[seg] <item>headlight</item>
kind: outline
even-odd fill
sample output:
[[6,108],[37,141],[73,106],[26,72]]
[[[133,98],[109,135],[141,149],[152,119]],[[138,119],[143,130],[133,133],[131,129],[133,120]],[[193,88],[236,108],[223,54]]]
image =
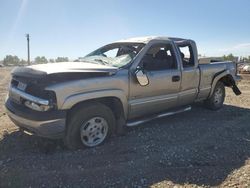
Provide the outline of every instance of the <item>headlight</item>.
[[31,109],[38,111],[47,111],[52,108],[51,106],[47,105],[43,105],[37,104],[33,102],[29,101],[25,101],[24,104],[25,106]]

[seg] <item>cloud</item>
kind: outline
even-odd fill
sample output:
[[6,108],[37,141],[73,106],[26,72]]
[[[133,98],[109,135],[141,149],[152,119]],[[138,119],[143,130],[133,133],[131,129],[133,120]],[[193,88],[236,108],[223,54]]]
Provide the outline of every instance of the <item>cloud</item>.
[[220,52],[227,53],[232,53],[239,56],[246,56],[250,55],[250,43],[241,43],[237,44],[233,46],[226,48],[219,49]]
[[250,43],[241,43],[243,44],[239,44],[233,47],[235,49],[249,48],[250,48]]
[[7,41],[8,44],[12,39],[15,34],[16,31],[21,22],[21,21],[26,10],[27,5],[28,1],[29,0],[22,0],[20,4],[20,6],[17,13],[16,19],[15,19],[9,32],[8,41],[7,39],[8,43]]

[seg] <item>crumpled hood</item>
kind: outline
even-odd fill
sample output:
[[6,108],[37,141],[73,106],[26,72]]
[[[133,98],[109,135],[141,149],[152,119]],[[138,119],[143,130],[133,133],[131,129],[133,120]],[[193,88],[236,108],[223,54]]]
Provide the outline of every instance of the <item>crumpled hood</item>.
[[33,65],[25,67],[18,67],[14,69],[13,68],[12,75],[16,76],[27,77],[34,77],[39,78],[43,77],[47,75],[59,74],[61,73],[65,74],[69,73],[73,74],[74,73],[101,73],[101,74],[105,73],[109,75],[111,75],[115,73],[118,69],[119,68],[109,66],[91,63],[83,62],[63,62],[59,63],[53,63],[41,64]]

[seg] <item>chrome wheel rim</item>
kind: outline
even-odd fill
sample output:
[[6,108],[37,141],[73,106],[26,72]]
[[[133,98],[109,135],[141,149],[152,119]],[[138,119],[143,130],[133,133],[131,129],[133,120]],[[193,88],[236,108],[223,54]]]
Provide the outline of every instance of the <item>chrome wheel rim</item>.
[[223,97],[223,93],[221,88],[216,88],[215,92],[214,93],[214,103],[216,104],[220,104],[222,101]]
[[83,123],[83,124],[80,128],[80,130],[81,142],[85,145],[89,147],[93,147],[98,145],[103,142],[107,135],[108,131],[108,124],[106,120],[104,118],[100,117],[94,117]]

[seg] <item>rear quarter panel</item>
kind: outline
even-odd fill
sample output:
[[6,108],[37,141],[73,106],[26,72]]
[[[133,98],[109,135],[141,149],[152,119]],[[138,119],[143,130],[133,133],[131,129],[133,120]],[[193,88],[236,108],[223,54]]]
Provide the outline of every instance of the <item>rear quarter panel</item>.
[[198,100],[205,99],[209,96],[210,92],[212,89],[212,85],[215,78],[217,76],[222,73],[226,71],[228,71],[228,74],[230,74],[234,77],[236,69],[235,63],[231,62],[215,62],[217,63],[199,64],[200,74],[200,84],[199,88],[200,90],[199,94],[197,98]]

